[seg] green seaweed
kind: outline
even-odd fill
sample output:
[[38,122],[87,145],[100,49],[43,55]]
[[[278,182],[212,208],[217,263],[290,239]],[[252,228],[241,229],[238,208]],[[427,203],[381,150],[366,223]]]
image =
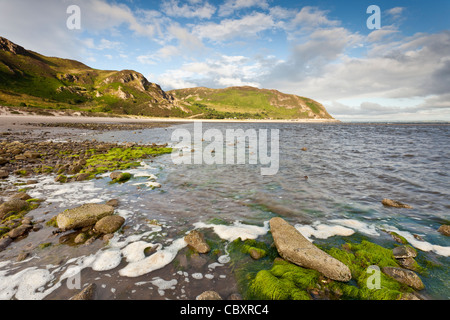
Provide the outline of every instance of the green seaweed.
[[[406,293],[414,291],[407,286],[398,282],[382,273],[381,268],[389,266],[398,268],[398,264],[391,251],[369,241],[363,240],[359,243],[345,243],[341,249],[334,247],[323,250],[349,267],[352,274],[352,280],[345,282],[334,281],[327,279],[317,271],[301,267],[280,259],[275,259],[272,266],[254,273],[248,273],[246,277],[247,285],[242,291],[246,299],[279,299],[284,300],[289,299],[309,299],[313,298],[364,300],[392,300],[399,299]],[[242,243],[241,247],[244,252],[247,245]],[[373,276],[379,276],[379,282],[375,281]]]
[[90,173],[90,178],[106,172],[118,170],[125,170],[140,166],[140,162],[136,160],[144,159],[151,156],[155,156],[172,152],[172,148],[154,147],[140,147],[122,148],[116,147],[118,148],[111,148],[107,153],[99,153],[94,149],[86,151],[86,154],[91,156],[86,160],[86,164],[80,173]]

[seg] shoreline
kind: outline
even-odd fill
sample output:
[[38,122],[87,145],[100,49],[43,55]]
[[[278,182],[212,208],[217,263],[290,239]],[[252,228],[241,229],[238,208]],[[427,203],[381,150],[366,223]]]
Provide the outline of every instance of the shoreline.
[[163,122],[185,123],[198,122],[238,123],[341,123],[341,120],[331,119],[200,119],[194,118],[148,117],[133,115],[127,116],[116,115],[118,116],[87,116],[83,115],[79,112],[71,111],[69,116],[67,112],[61,112],[50,110],[44,110],[49,115],[43,115],[27,112],[22,110],[17,113],[12,113],[8,107],[0,106],[0,126],[4,127],[12,123],[20,124],[29,123],[60,123],[64,122],[75,123],[136,123],[140,124],[144,123]]

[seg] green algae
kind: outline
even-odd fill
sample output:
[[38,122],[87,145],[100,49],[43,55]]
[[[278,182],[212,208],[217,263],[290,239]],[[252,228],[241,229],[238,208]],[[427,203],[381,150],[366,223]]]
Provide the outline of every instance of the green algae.
[[[278,258],[274,260],[271,266],[252,273],[248,272],[244,278],[247,282],[247,286],[243,288],[242,292],[246,299],[277,300],[305,300],[316,298],[352,300],[394,300],[402,298],[403,294],[414,292],[411,288],[394,280],[381,272],[382,267],[400,267],[390,250],[363,239],[360,243],[346,243],[340,248],[333,247],[325,250],[330,255],[344,263],[350,268],[353,279],[346,283],[327,279],[317,271],[301,267]],[[245,270],[250,270],[249,266],[245,266]],[[245,244],[240,247],[246,248]]]
[[[140,160],[172,152],[172,148],[160,147],[143,147],[133,146],[135,147],[125,148],[117,147],[109,149],[107,152],[95,149],[90,149],[85,152],[86,159],[84,164],[78,174],[88,174],[87,179],[94,179],[97,175],[118,170],[126,170],[132,168],[139,167],[141,164]],[[57,173],[61,177],[59,181],[63,183],[67,181],[62,174],[66,170],[62,168]],[[126,175],[119,181],[114,182],[122,182],[128,180]],[[62,152],[60,156],[66,155]]]

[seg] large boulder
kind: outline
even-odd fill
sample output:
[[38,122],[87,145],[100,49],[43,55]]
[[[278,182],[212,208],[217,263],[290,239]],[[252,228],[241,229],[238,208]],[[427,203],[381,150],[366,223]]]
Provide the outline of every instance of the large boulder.
[[4,218],[7,214],[11,212],[18,213],[24,210],[28,209],[29,205],[25,200],[17,199],[12,199],[10,200],[5,202],[0,205],[0,220]]
[[93,225],[102,218],[106,216],[112,215],[114,211],[114,207],[104,204],[83,204],[83,205],[72,209],[68,209],[58,215],[56,221],[59,228],[65,230],[80,228]]
[[301,234],[298,230],[283,219],[278,217],[270,219],[270,226],[275,245],[281,257],[290,262],[306,268],[313,269],[321,273],[328,278],[334,280],[346,282],[351,279],[351,271],[346,265],[315,246]]
[[125,220],[126,219],[121,216],[117,215],[110,215],[112,216],[107,216],[102,218],[98,221],[96,223],[94,229],[98,232],[104,234],[110,234],[115,232],[124,224]]

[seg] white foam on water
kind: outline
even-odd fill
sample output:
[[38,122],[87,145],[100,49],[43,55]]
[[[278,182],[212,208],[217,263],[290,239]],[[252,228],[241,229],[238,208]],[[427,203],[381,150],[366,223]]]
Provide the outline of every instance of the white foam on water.
[[199,280],[203,279],[203,274],[201,273],[195,273],[191,274],[191,277],[195,279]]
[[164,248],[160,247],[155,253],[143,259],[129,263],[127,266],[118,271],[121,276],[131,277],[135,277],[143,275],[158,269],[162,268],[172,262],[176,256],[179,250],[187,246],[187,244],[183,237],[174,241],[171,245]]
[[374,225],[370,225],[361,221],[360,221],[353,219],[334,219],[329,221],[329,222],[338,224],[339,225],[344,226],[369,235],[376,236],[380,236],[379,232],[377,232],[376,228]]
[[393,226],[386,225],[382,227],[384,227],[386,231],[392,231],[397,233],[401,236],[405,238],[412,246],[420,250],[428,252],[429,251],[435,252],[437,254],[442,256],[449,257],[450,255],[450,247],[446,247],[429,243],[429,242],[416,239],[410,232],[400,230]]
[[269,231],[269,221],[265,221],[263,227],[252,225],[243,224],[239,221],[235,221],[232,225],[226,225],[208,224],[201,222],[194,223],[194,227],[197,229],[206,228],[213,228],[214,231],[221,239],[226,240],[231,242],[239,238],[243,241],[247,239],[255,239],[265,234]]
[[122,248],[122,253],[126,259],[127,262],[134,262],[142,260],[146,257],[144,251],[146,248],[156,246],[153,244],[149,243],[145,241],[137,241],[127,245],[123,250]]
[[166,280],[163,279],[158,277],[154,277],[150,283],[157,287],[161,290],[175,289],[175,285],[176,286],[178,282],[176,279]]
[[317,222],[312,225],[306,225],[296,224],[294,227],[306,238],[313,243],[313,239],[311,237],[318,239],[326,239],[330,237],[338,235],[339,236],[349,236],[356,232],[352,229],[348,228],[338,225],[333,225],[321,224]]
[[102,271],[111,270],[117,267],[120,263],[122,259],[122,254],[120,250],[118,249],[110,249],[102,252],[100,252],[95,260],[91,266],[94,271]]

